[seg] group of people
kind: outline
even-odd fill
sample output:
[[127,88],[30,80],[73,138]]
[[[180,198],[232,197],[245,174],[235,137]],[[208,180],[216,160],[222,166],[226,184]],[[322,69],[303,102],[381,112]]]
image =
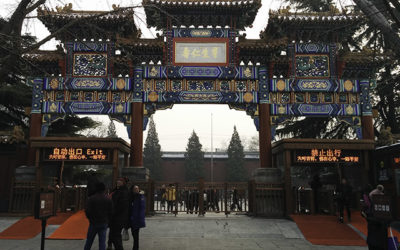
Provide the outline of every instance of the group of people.
[[[176,204],[180,203],[180,206],[185,208],[186,213],[191,214],[197,214],[199,210],[199,200],[200,194],[199,190],[195,189],[191,189],[185,188],[177,191],[176,187],[172,183],[167,186],[163,184],[160,189],[159,193],[161,209],[167,207],[167,213],[174,213],[174,208],[177,209]],[[220,210],[219,202],[220,200],[220,194],[218,189],[208,189],[203,191],[203,203],[204,211],[214,211],[218,213]],[[236,209],[242,212],[241,200],[239,196],[238,190],[234,187],[231,193],[231,202],[230,207],[232,211]]]
[[[350,208],[352,196],[353,189],[352,187],[345,178],[342,178],[340,182],[336,187],[334,191],[334,198],[336,202],[339,214],[338,220],[342,223],[344,222],[344,210],[346,209],[348,220],[350,223],[351,219],[351,212]],[[314,202],[314,208],[316,213],[320,212],[319,202],[320,204],[319,195],[319,191],[322,186],[322,184],[320,180],[319,175],[314,175],[312,180],[309,184],[313,192]]]
[[99,250],[106,250],[106,237],[107,228],[109,228],[108,246],[107,250],[111,250],[113,245],[116,250],[123,250],[122,237],[122,230],[131,229],[133,240],[133,249],[139,249],[139,229],[145,227],[145,197],[137,185],[133,185],[128,189],[126,178],[119,178],[116,183],[116,188],[107,194],[105,184],[101,182],[88,183],[88,196],[85,213],[89,221],[89,225],[86,242],[84,249],[87,250],[91,249],[95,236],[98,235],[99,241]]
[[[384,250],[385,241],[387,241],[387,226],[384,221],[375,217],[373,211],[374,197],[381,195],[384,195],[384,189],[383,185],[377,185],[375,189],[368,185],[363,191],[361,199],[361,215],[366,219],[368,226],[367,244],[370,250]],[[350,207],[352,199],[353,191],[352,187],[345,178],[342,178],[340,183],[336,186],[335,193],[335,198],[337,205],[339,217],[338,218],[339,222],[344,223],[344,210],[346,210],[348,222],[351,223],[351,211]],[[318,176],[314,176],[313,180],[309,183],[314,193],[315,212],[319,212],[318,189],[322,187]]]

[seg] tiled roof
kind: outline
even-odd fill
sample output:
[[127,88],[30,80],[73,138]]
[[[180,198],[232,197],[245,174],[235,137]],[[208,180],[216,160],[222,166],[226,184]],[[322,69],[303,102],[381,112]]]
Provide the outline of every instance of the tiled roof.
[[72,6],[61,8],[56,6],[56,10],[44,8],[38,8],[38,18],[47,28],[50,32],[54,32],[68,25],[68,30],[63,31],[56,37],[61,40],[67,37],[76,38],[96,38],[111,39],[118,34],[125,37],[136,36],[138,32],[134,22],[134,13],[133,9],[127,8],[121,8],[115,7],[114,10],[108,11],[82,11],[72,10]]
[[165,29],[169,25],[180,27],[182,25],[187,26],[219,26],[223,27],[228,26],[233,26],[238,29],[243,29],[246,27],[251,26],[258,11],[261,6],[261,0],[240,1],[234,0],[211,1],[201,0],[190,0],[186,1],[180,0],[143,0],[143,4],[146,13],[148,26],[155,27],[160,30]]

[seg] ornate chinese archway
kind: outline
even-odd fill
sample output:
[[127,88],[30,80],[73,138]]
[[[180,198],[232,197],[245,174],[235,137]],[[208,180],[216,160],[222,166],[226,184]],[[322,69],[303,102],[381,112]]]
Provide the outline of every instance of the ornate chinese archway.
[[[81,18],[81,22],[72,27],[74,35],[68,32],[58,37],[64,44],[65,52],[57,52],[60,77],[33,77],[28,79],[33,87],[33,95],[30,137],[45,136],[50,124],[68,114],[105,114],[124,123],[127,127],[131,142],[130,167],[143,167],[142,155],[143,133],[148,119],[156,110],[169,108],[178,103],[190,103],[227,104],[236,109],[244,110],[253,118],[260,135],[260,168],[272,167],[271,144],[277,126],[287,119],[297,116],[338,117],[351,125],[360,139],[373,139],[371,106],[369,91],[374,82],[370,80],[370,66],[361,60],[357,62],[358,67],[354,67],[350,56],[339,56],[338,41],[355,30],[346,28],[355,26],[363,18],[356,15],[346,16],[336,13],[324,13],[312,19],[305,18],[300,26],[296,22],[300,14],[280,13],[270,13],[269,25],[262,34],[263,38],[254,40],[245,39],[238,34],[252,23],[260,5],[260,0],[250,2],[230,1],[236,4],[215,5],[191,3],[184,1],[158,1],[144,0],[148,24],[163,31],[163,37],[156,39],[142,39],[138,37],[133,18],[133,11],[126,10],[98,13],[67,10],[56,12],[45,10],[39,11],[39,17],[50,30],[55,30],[65,23]],[[100,32],[92,29],[86,20],[88,16],[104,29]],[[323,37],[318,34],[328,26],[338,28]],[[275,37],[278,28],[285,33],[286,37]],[[182,7],[192,11],[181,12]],[[160,62],[160,66],[148,62]]]

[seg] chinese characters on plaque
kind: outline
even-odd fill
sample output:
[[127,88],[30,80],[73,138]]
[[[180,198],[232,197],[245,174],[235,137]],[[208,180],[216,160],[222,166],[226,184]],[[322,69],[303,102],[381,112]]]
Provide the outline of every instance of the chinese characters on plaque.
[[305,150],[297,152],[296,151],[295,160],[296,162],[313,163],[323,163],[340,162],[359,163],[360,161],[360,156],[355,153],[345,153],[340,149],[312,149],[310,150]]
[[222,64],[227,63],[227,47],[225,42],[211,43],[184,42],[175,42],[175,50],[174,63],[178,64],[181,63],[185,64],[188,63],[193,63]]
[[96,148],[68,148],[56,147],[51,149],[50,149],[45,152],[45,159],[48,160],[75,160],[80,161],[84,160],[95,161],[104,161],[108,160],[108,151],[104,149]]

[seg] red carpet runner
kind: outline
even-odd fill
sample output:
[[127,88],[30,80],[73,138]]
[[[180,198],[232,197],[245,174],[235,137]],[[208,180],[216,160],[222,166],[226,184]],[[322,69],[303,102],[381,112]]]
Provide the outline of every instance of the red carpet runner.
[[[31,215],[30,217],[26,217],[18,221],[0,233],[0,239],[17,239],[24,240],[32,238],[38,235],[41,231],[41,220],[34,219]],[[53,217],[48,220],[48,224],[58,225],[63,223],[68,217],[72,215],[71,213],[60,213],[55,217]]]
[[316,215],[290,215],[296,223],[306,239],[313,244],[320,245],[347,246],[366,246],[366,242],[353,230],[348,226],[346,224],[338,223],[336,216]]
[[76,213],[67,219],[52,235],[47,238],[50,239],[86,239],[87,231],[89,224],[88,220],[87,219],[83,210],[81,210]]
[[[353,226],[363,234],[364,234],[366,237],[368,232],[367,227],[367,223],[365,219],[361,216],[360,212],[356,212],[352,213],[352,220],[351,225]],[[393,229],[392,228],[393,235],[400,239],[400,233]],[[390,238],[390,234],[388,231],[388,235]]]

